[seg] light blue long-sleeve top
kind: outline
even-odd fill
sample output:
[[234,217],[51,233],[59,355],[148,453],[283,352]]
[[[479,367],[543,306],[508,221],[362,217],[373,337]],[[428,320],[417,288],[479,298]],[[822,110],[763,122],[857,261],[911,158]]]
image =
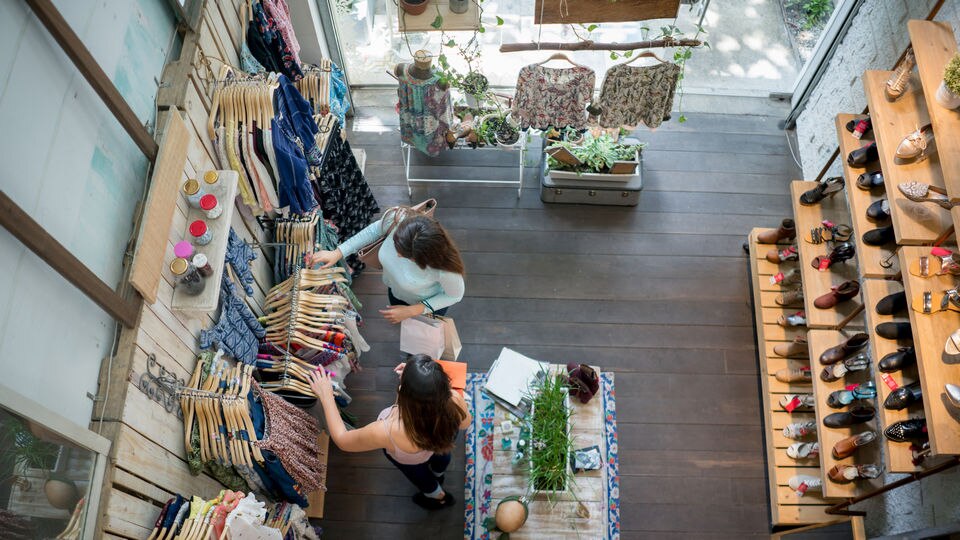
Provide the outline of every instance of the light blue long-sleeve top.
[[[401,257],[396,250],[393,239],[395,230],[391,230],[381,247],[379,253],[379,259],[383,268],[383,281],[392,291],[395,297],[410,304],[425,303],[430,311],[436,311],[457,303],[462,299],[465,291],[463,276],[459,274],[429,267],[421,268],[412,260]],[[344,258],[351,255],[364,246],[376,241],[392,224],[392,219],[384,224],[382,219],[371,224],[338,246]]]

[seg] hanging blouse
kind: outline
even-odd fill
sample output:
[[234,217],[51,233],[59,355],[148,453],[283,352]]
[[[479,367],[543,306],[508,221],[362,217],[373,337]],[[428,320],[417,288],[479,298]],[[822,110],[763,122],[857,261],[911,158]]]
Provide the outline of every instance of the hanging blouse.
[[437,156],[446,145],[446,134],[452,122],[453,114],[449,88],[442,88],[438,85],[440,77],[434,72],[429,79],[419,79],[410,74],[411,65],[406,65],[399,79],[398,95],[399,99],[399,113],[401,140],[429,156]]
[[612,67],[606,74],[601,90],[598,105],[601,110],[599,121],[601,126],[607,128],[634,127],[642,123],[651,129],[657,127],[670,116],[675,91],[680,73],[680,67],[673,63],[664,63],[648,66],[634,66],[623,64]]
[[518,76],[514,100],[513,113],[523,129],[532,127],[538,129],[570,127],[579,128],[585,127],[587,118],[586,109],[592,98],[595,84],[595,72],[588,67],[554,68],[534,64],[523,67]]
[[262,0],[262,3],[273,20],[276,28],[289,48],[290,53],[293,59],[297,64],[301,63],[299,56],[299,52],[301,48],[296,38],[288,7],[285,0]]

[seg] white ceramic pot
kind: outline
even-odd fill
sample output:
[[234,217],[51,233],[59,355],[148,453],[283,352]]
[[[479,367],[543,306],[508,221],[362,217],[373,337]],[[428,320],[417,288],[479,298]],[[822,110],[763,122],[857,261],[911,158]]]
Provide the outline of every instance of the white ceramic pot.
[[942,106],[948,109],[955,109],[960,107],[960,96],[954,93],[947,88],[945,82],[941,81],[935,95],[937,102]]

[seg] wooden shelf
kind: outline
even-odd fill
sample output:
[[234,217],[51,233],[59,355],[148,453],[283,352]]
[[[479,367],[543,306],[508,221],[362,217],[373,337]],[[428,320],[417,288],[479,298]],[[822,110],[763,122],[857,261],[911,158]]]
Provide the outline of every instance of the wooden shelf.
[[905,136],[929,122],[926,104],[918,83],[914,82],[901,98],[894,102],[887,102],[884,91],[885,83],[892,72],[886,71],[865,71],[863,78],[875,137],[877,144],[893,221],[897,243],[903,245],[931,245],[941,233],[953,224],[950,213],[931,203],[916,203],[909,200],[898,190],[898,184],[913,181],[944,187],[944,180],[940,165],[940,152],[935,153],[925,160],[917,163],[897,164],[895,160],[896,149]]
[[[324,517],[324,506],[326,489],[320,489],[309,494],[307,498],[309,506],[304,510],[308,518],[321,519]],[[322,430],[318,439],[320,450],[320,460],[324,465],[328,465],[329,459],[329,445],[330,439],[326,430]],[[321,482],[326,486],[329,475],[329,469],[325,469],[322,474]]]
[[[923,412],[922,403],[914,404],[903,410],[889,410],[883,407],[884,401],[891,392],[877,366],[880,360],[886,355],[897,351],[902,345],[894,341],[877,336],[875,329],[877,325],[886,322],[907,322],[905,313],[899,316],[881,315],[876,312],[876,304],[886,296],[903,290],[903,285],[897,281],[872,279],[864,279],[861,289],[866,307],[866,332],[870,337],[870,346],[874,375],[874,379],[878,394],[877,401],[878,415],[883,428],[911,417],[921,416]],[[913,465],[909,445],[890,441],[880,433],[876,446],[882,445],[885,449],[885,467],[888,473],[911,473],[922,469]],[[900,387],[918,380],[917,366],[911,366],[899,371],[888,374]]]
[[[840,150],[840,154],[844,172],[845,188],[851,219],[843,222],[852,226],[854,233],[853,240],[856,246],[860,277],[882,277],[896,275],[899,270],[899,262],[893,250],[884,247],[865,244],[862,240],[863,234],[887,223],[877,224],[866,218],[866,211],[869,206],[885,197],[885,189],[880,188],[870,191],[857,188],[857,180],[861,173],[880,171],[880,163],[872,163],[864,169],[856,169],[849,166],[844,157],[862,145],[873,141],[872,133],[859,140],[846,130],[845,126],[851,120],[863,115],[841,114],[836,117],[836,126]],[[881,262],[886,262],[890,267],[885,269]]]
[[821,445],[820,463],[823,473],[823,493],[825,497],[854,497],[880,486],[880,479],[869,480],[861,479],[845,484],[834,483],[826,475],[837,463],[850,464],[860,464],[879,463],[881,459],[878,445],[862,448],[855,454],[842,460],[835,459],[832,454],[832,449],[837,442],[852,435],[871,430],[876,430],[876,421],[843,428],[829,428],[824,426],[823,420],[827,415],[848,410],[850,406],[837,409],[832,408],[827,405],[828,396],[834,391],[843,390],[846,386],[871,380],[870,371],[852,372],[840,380],[828,383],[819,378],[819,374],[823,367],[819,362],[819,355],[828,349],[845,341],[852,333],[845,334],[834,330],[810,330],[807,335],[814,369],[813,385],[818,436]]
[[800,258],[799,263],[802,276],[805,301],[805,310],[809,328],[834,329],[861,304],[857,299],[839,304],[836,309],[823,310],[813,307],[816,298],[830,291],[831,287],[836,286],[846,281],[858,279],[857,266],[853,260],[833,265],[826,271],[821,272],[811,266],[811,261],[818,256],[826,256],[830,250],[827,244],[811,244],[803,239],[811,229],[820,225],[822,221],[829,220],[835,223],[847,223],[850,217],[844,197],[840,195],[825,199],[818,204],[810,206],[801,205],[798,200],[801,194],[816,186],[817,182],[794,181],[791,185],[791,189],[797,234],[797,244]]
[[[946,339],[960,327],[960,313],[948,311],[925,315],[910,309],[909,316],[915,339],[918,369],[924,396],[923,405],[933,455],[960,454],[960,410],[952,406],[945,394],[944,385],[948,383],[960,384],[960,362],[945,357],[944,346]],[[904,270],[903,278],[908,301],[928,289],[938,290],[942,288],[937,278],[919,278]],[[924,255],[929,255],[930,247],[904,246],[899,252],[901,268],[908,269],[910,262]]]
[[[238,188],[239,175],[233,170],[219,170],[219,180],[211,191],[208,186],[204,186],[208,193],[212,192],[217,198],[223,210],[221,216],[209,221],[201,210],[189,206],[183,240],[190,240],[189,225],[196,220],[205,220],[213,239],[207,245],[201,246],[194,245],[195,252],[204,253],[214,273],[208,279],[201,295],[193,296],[184,293],[181,287],[175,286],[171,306],[172,310],[195,318],[199,318],[217,309],[220,295],[220,277],[224,272],[225,256]],[[198,175],[202,180],[202,174]]]
[[[410,15],[401,8],[397,6],[400,32],[425,32],[441,31],[471,31],[480,27],[480,15],[478,2],[470,1],[468,10],[462,14],[453,13],[450,9],[448,0],[428,0],[429,5],[421,15]],[[434,28],[432,25],[439,13],[443,20],[441,28]]]
[[798,263],[772,264],[765,260],[765,253],[774,246],[756,243],[756,235],[766,229],[752,229],[749,238],[749,246],[758,346],[766,454],[768,474],[771,515],[773,525],[795,525],[828,522],[836,518],[824,512],[832,503],[812,492],[801,497],[788,487],[788,481],[792,476],[800,474],[822,477],[822,472],[817,459],[797,461],[786,456],[786,448],[795,441],[782,436],[782,429],[790,423],[816,419],[812,413],[788,413],[779,406],[780,395],[794,393],[811,393],[811,384],[788,384],[776,380],[775,372],[786,367],[796,368],[810,365],[809,361],[780,358],[771,351],[777,344],[791,342],[796,336],[805,334],[806,328],[788,329],[776,325],[777,315],[797,311],[781,308],[772,301],[783,288],[770,282],[770,278],[779,271],[786,271]]

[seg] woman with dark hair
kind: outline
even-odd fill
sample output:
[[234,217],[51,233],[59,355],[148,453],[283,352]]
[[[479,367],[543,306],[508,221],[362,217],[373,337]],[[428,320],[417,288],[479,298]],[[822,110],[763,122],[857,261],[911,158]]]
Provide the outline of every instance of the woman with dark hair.
[[339,449],[348,452],[359,452],[382,449],[387,458],[420,490],[412,497],[415,503],[426,509],[440,509],[454,505],[454,497],[443,489],[444,472],[449,464],[457,433],[468,426],[472,419],[464,400],[451,386],[450,379],[439,364],[426,355],[410,355],[406,363],[399,364],[395,369],[400,378],[396,404],[381,411],[376,421],[361,428],[347,431],[334,398],[329,376],[321,369],[311,374],[311,387],[322,405],[330,437]]
[[408,207],[395,207],[387,211],[380,220],[368,226],[333,250],[314,253],[311,264],[321,263],[324,269],[379,239],[386,237],[379,251],[379,257],[383,270],[383,282],[387,285],[390,307],[380,311],[394,325],[405,319],[428,312],[444,316],[448,307],[460,301],[464,294],[464,265],[457,247],[445,229],[432,217],[420,213]]

